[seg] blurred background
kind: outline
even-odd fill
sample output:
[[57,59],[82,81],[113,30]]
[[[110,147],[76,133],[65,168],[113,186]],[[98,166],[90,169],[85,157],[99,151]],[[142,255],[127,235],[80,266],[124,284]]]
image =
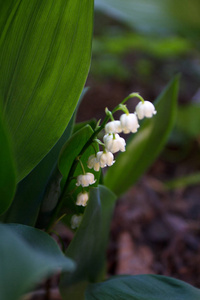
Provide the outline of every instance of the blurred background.
[[[200,157],[199,153],[200,139],[200,22],[199,14],[200,10],[200,0],[145,0],[95,0],[94,36],[91,68],[87,84],[90,88],[86,94],[79,109],[77,121],[81,122],[94,118],[99,119],[104,117],[104,111],[106,106],[111,109],[124,99],[130,92],[139,92],[146,100],[153,101],[159,94],[176,73],[180,73],[181,77],[179,96],[179,103],[175,125],[165,148],[155,163],[150,169],[127,194],[120,198],[114,214],[108,251],[108,275],[119,274],[137,274],[150,273],[161,274],[175,277],[200,287],[200,188]],[[129,101],[128,108],[133,110],[137,102]]]

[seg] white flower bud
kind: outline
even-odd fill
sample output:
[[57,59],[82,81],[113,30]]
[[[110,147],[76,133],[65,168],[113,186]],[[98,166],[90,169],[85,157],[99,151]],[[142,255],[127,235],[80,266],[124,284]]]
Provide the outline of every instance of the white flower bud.
[[82,216],[74,215],[73,215],[71,219],[71,228],[74,229],[78,227],[79,227],[80,224],[82,219]]
[[115,153],[119,151],[125,152],[125,147],[126,143],[124,139],[122,138],[117,134],[116,133],[114,137],[113,134],[106,134],[103,139],[105,146],[107,151],[114,153]]
[[107,123],[105,127],[105,132],[108,133],[118,133],[122,132],[121,124],[119,120],[115,121],[112,121]]
[[79,175],[77,178],[77,181],[76,186],[80,186],[81,185],[82,187],[86,187],[95,183],[97,181],[95,180],[94,179],[94,174],[90,173],[87,173],[83,175]]
[[99,160],[98,162],[98,157],[94,155],[91,155],[88,159],[87,165],[89,169],[93,169],[92,168],[96,171],[99,171],[100,167]]
[[101,151],[97,153],[99,159],[100,167],[103,168],[107,166],[111,166],[113,165],[115,161],[114,162],[114,157],[112,153],[110,152],[105,152],[105,153],[102,151]]
[[136,113],[138,117],[139,120],[140,118],[140,120],[144,118],[145,117],[150,118],[158,112],[156,111],[154,106],[151,102],[147,101],[144,101],[144,103],[141,102],[140,101],[136,107]]
[[121,126],[124,133],[127,134],[131,132],[133,133],[137,132],[137,130],[139,127],[137,116],[133,113],[129,113],[131,114],[126,115],[128,114],[122,114],[120,118]]
[[76,205],[80,206],[84,206],[84,208],[87,204],[88,198],[89,200],[89,196],[87,192],[82,192],[84,193],[79,193],[77,197]]

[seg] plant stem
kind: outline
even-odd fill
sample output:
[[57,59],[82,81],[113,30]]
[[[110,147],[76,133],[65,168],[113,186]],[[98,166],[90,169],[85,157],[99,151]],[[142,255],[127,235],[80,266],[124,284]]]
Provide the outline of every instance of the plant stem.
[[82,171],[84,175],[86,174],[82,161],[81,162],[79,155],[77,159],[81,166]]
[[140,93],[132,93],[124,99],[121,103],[122,104],[123,104],[128,100],[131,98],[136,97],[136,98],[140,99],[141,102],[144,103],[144,101],[143,97],[138,94]]

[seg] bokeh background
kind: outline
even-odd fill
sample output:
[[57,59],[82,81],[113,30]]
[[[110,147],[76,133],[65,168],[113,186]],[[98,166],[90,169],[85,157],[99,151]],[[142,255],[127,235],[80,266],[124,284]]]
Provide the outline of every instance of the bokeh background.
[[[132,92],[139,92],[146,100],[153,101],[176,73],[181,74],[178,109],[174,128],[165,147],[157,160],[149,170],[125,195],[118,200],[112,223],[107,257],[108,269],[108,275],[119,274],[137,274],[150,273],[161,274],[175,277],[200,287],[200,180],[200,157],[199,153],[200,137],[200,17],[200,0],[147,0],[95,0],[94,34],[91,69],[87,83],[88,90],[79,109],[77,121],[81,122],[94,118],[99,119],[104,117],[104,112],[106,105],[110,110]],[[128,108],[133,111],[137,101],[128,101]]]

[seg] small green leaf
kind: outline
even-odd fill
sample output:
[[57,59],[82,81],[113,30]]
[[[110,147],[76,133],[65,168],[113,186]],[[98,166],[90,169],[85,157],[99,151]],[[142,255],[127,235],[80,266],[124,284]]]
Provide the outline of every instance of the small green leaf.
[[0,257],[3,258],[0,262],[0,300],[19,300],[23,294],[27,292],[42,280],[57,271],[64,270],[70,272],[74,270],[75,265],[71,259],[65,257],[54,240],[47,234],[37,229],[23,225],[16,224],[2,225],[1,223],[0,228],[1,243],[0,241]]
[[126,152],[118,155],[116,159],[116,163],[111,167],[108,170],[105,177],[105,185],[113,191],[116,195],[120,195],[130,188],[148,168],[153,162],[159,154],[167,140],[174,123],[177,103],[178,83],[179,81],[177,76],[168,85],[163,92],[158,98],[156,107],[157,113],[152,119],[146,119],[136,134],[132,135],[129,140],[126,148]]
[[200,290],[182,281],[172,278],[163,276],[155,275],[138,275],[136,276],[117,276],[110,279],[104,282],[95,284],[89,286],[86,292],[86,300],[200,300]]
[[[61,215],[65,214],[66,210],[74,211],[74,209],[76,213],[76,207],[75,203],[77,195],[80,191],[81,187],[77,188],[76,185],[75,177],[83,173],[80,163],[76,159],[79,155],[81,151],[92,135],[94,130],[88,125],[87,125],[71,136],[71,137],[64,145],[61,150],[60,155],[58,161],[57,172],[55,173],[56,177],[55,178],[56,180],[53,184],[53,190],[50,188],[45,195],[43,204],[41,208],[41,213],[44,214],[44,222],[40,219],[42,226],[47,227],[51,225],[46,223],[53,223],[52,215],[59,217],[58,214]],[[81,160],[87,172],[87,167],[86,163],[90,154],[94,152],[93,146],[89,146],[86,150],[81,156]],[[98,171],[96,178],[97,180],[96,185],[98,184]],[[60,203],[56,206],[55,200]],[[93,170],[89,170],[93,173],[96,172]],[[55,195],[54,190],[58,191]],[[57,197],[52,197],[52,194],[53,194]],[[62,213],[62,206],[64,210]]]
[[66,299],[68,295],[68,287],[81,281],[82,282],[86,281],[95,282],[100,278],[105,266],[105,254],[110,226],[110,222],[116,197],[113,193],[103,186],[99,186],[98,188],[91,188],[89,201],[84,214],[83,219],[73,239],[66,252],[66,255],[74,260],[77,264],[77,268],[73,274],[63,274],[61,281],[61,292]]
[[52,148],[63,133],[73,113],[86,80],[90,64],[91,52],[91,43],[93,27],[93,0],[83,0],[79,1],[69,0],[46,1],[36,0],[29,1],[23,0],[21,1],[8,1],[3,6],[3,19],[1,23],[0,50],[0,63],[1,67],[0,80],[0,90],[4,115],[7,121],[13,140],[18,173],[18,181],[22,180]]
[[[74,161],[80,153],[81,151],[92,135],[94,131],[93,130],[89,125],[85,126],[76,132],[75,133],[71,138],[63,147],[61,151],[59,160],[58,165],[58,167],[60,171],[63,176],[61,183],[61,188],[63,188],[69,174],[71,168]],[[85,151],[81,157],[82,158],[80,158],[86,172],[88,172],[93,173],[96,179],[96,181],[95,185],[97,186],[98,185],[99,173],[101,172],[96,172],[92,169],[88,169],[87,165],[88,157],[93,154],[94,154],[94,148],[90,145]],[[72,180],[69,184],[65,194],[63,194],[63,197],[66,198],[66,202],[68,202],[67,200],[67,196],[68,192],[70,192],[75,189],[76,185],[75,184],[75,180]],[[83,173],[80,163],[77,163],[76,169],[75,169],[73,174],[71,174],[71,176],[76,177],[81,174]],[[76,198],[77,194],[80,192],[80,188],[77,188],[73,195],[73,198]],[[95,146],[96,150],[97,151],[98,151],[97,146]]]
[[92,128],[88,125],[87,125],[82,128],[76,132],[72,136],[65,144],[62,148],[60,154],[58,163],[58,167],[60,171],[63,176],[61,186],[63,186],[69,174],[69,172],[74,161],[79,154],[83,147],[87,142],[91,136],[92,136],[93,132]]
[[11,148],[10,137],[8,133],[7,129],[0,115],[0,214],[3,214],[9,207],[13,199],[16,187],[16,172],[15,167],[12,150]]
[[73,132],[74,133],[76,132],[85,126],[88,125],[94,130],[96,126],[97,122],[96,123],[96,119],[92,119],[90,120],[78,123],[75,124]]

